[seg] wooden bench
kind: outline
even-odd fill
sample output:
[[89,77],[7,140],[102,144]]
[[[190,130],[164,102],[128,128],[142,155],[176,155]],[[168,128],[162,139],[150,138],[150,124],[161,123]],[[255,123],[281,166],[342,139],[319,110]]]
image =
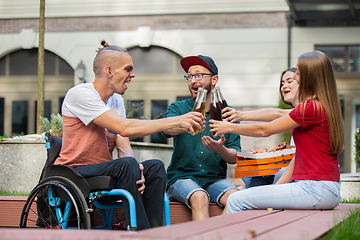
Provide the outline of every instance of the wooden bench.
[[1,239],[76,239],[92,240],[93,239],[111,239],[113,238],[146,240],[197,239],[265,239],[316,239],[320,237],[330,230],[333,226],[340,222],[348,216],[351,209],[359,208],[360,204],[341,204],[334,210],[326,210],[322,211],[314,210],[275,210],[271,211],[263,210],[251,210],[225,215],[220,215],[223,209],[214,204],[211,204],[210,211],[211,218],[200,221],[191,221],[191,211],[185,206],[176,202],[170,202],[170,208],[172,225],[137,232],[136,234],[123,231],[93,230],[89,231],[68,230],[58,231],[57,230],[51,231],[44,229],[17,229],[22,207],[27,197],[0,197],[1,202],[0,207],[0,233]]
[[233,239],[257,239],[255,240],[270,239],[284,240],[293,239],[317,239],[322,236],[327,232],[335,225],[340,222],[348,216],[350,210],[360,206],[353,204],[341,204],[334,210],[319,211],[313,210],[276,210],[272,211],[260,210],[251,210],[225,215],[217,216],[201,221],[189,222],[145,230],[134,233],[123,231],[95,230],[58,230],[36,229],[0,228],[1,239],[5,240],[20,239],[38,240],[42,239],[73,240],[117,239],[134,240],[170,240],[175,239],[180,240],[184,239],[191,240],[216,239],[222,240]]

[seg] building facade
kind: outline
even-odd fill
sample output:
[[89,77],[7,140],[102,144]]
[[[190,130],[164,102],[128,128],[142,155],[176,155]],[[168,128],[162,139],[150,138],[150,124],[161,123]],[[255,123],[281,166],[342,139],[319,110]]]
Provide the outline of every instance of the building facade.
[[[134,60],[134,71],[136,76],[129,85],[123,98],[131,103],[143,104],[143,108],[135,114],[148,118],[162,117],[165,109],[171,102],[188,97],[189,93],[179,62],[182,57],[201,54],[212,56],[219,67],[219,84],[229,104],[241,110],[278,106],[280,73],[285,69],[296,65],[297,58],[300,54],[318,49],[326,52],[338,68],[337,77],[339,94],[343,102],[345,134],[345,148],[341,158],[342,171],[356,171],[356,165],[352,159],[353,137],[356,127],[360,122],[360,57],[359,53],[360,39],[360,26],[304,26],[288,23],[291,7],[286,0],[201,0],[189,1],[179,0],[87,1],[83,0],[67,1],[46,0],[45,47],[48,57],[45,61],[45,95],[47,114],[59,112],[62,100],[67,90],[74,85],[84,81],[93,82],[92,62],[102,39],[128,49]],[[38,29],[39,1],[0,0],[0,134],[9,135],[26,127],[27,133],[35,132],[35,102],[37,98],[36,72],[31,71],[37,66],[29,64],[38,45]],[[272,147],[281,141],[279,135],[264,139],[242,137],[243,150]],[[145,137],[141,141],[169,143],[158,135]],[[79,78],[75,71],[81,62],[85,67],[85,75]],[[22,69],[27,66],[33,66],[30,70]]]

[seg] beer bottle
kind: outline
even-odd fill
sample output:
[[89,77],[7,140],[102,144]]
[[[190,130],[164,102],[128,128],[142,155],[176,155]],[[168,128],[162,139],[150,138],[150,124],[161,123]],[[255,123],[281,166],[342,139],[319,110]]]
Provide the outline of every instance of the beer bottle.
[[216,120],[222,121],[221,103],[220,102],[218,98],[218,96],[216,90],[212,90],[211,93],[211,99],[210,114],[210,118]]
[[[205,115],[205,104],[206,100],[207,90],[200,87],[198,89],[198,93],[194,104],[193,109],[192,111],[196,112],[200,112],[204,117]],[[198,133],[198,130],[196,126],[193,126],[195,133]]]
[[220,90],[220,87],[218,86],[216,86],[215,89],[217,93],[219,101],[220,101],[221,107],[222,109],[228,106],[228,105],[225,99]]
[[228,106],[228,105],[225,99],[220,90],[220,87],[218,86],[216,86],[215,89],[216,90],[219,101],[220,102],[221,110]]

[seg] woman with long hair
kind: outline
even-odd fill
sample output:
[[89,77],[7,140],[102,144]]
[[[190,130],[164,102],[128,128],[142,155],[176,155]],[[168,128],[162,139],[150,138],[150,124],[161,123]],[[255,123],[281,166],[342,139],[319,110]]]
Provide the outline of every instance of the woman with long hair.
[[[268,122],[288,114],[292,110],[288,109],[272,108],[267,108],[250,111],[237,111],[235,108],[228,108],[223,109],[223,118],[230,122],[257,121]],[[279,87],[279,91],[281,99],[285,104],[294,107],[293,104],[298,101],[298,85],[297,81],[293,79],[294,73],[296,72],[296,68],[290,68],[283,71],[280,76]],[[286,166],[277,173],[273,175],[258,176],[248,177],[243,177],[242,179],[247,188],[271,184],[276,183],[282,175],[286,169]]]
[[291,103],[295,108],[289,113],[270,122],[249,124],[235,124],[224,121],[218,121],[210,120],[210,126],[215,137],[229,132],[254,137],[264,137],[291,130],[296,146],[295,157],[283,175],[276,184],[256,187],[247,189],[231,194],[228,199],[227,209],[228,213],[250,209],[331,209],[339,205],[340,195],[340,173],[338,155],[343,148],[344,137],[340,106],[334,72],[330,59],[322,52],[316,51],[302,54],[298,59],[297,70],[293,77],[298,83],[298,98]]

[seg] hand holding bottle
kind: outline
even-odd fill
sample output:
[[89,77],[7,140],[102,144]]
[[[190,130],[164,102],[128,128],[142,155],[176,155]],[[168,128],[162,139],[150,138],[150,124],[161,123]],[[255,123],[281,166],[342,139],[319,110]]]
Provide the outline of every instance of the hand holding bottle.
[[222,109],[222,115],[223,119],[224,119],[229,122],[233,123],[234,122],[240,121],[242,120],[242,116],[241,112],[240,112],[235,109],[229,107],[225,107],[227,108]]
[[203,131],[205,128],[205,118],[201,113],[197,112],[189,112],[189,113],[179,116],[179,122],[180,126],[184,128],[192,135],[196,135],[198,131]]
[[[205,104],[207,92],[207,90],[200,87],[198,89],[198,93],[195,101],[194,106],[192,111],[194,112],[198,112],[202,114],[202,116],[205,116]],[[194,126],[193,127],[195,134],[199,131],[198,127]],[[200,130],[203,131],[204,129]]]

